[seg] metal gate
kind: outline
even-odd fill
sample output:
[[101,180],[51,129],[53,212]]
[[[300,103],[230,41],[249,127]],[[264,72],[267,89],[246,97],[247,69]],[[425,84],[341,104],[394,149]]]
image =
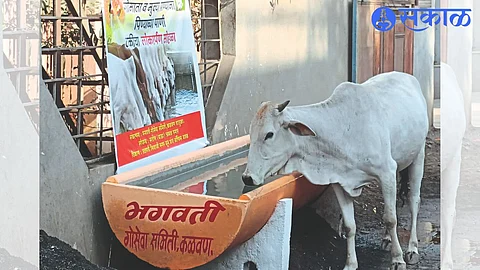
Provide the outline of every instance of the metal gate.
[[39,4],[33,3],[26,3],[29,1],[11,0],[0,0],[0,11],[2,15],[0,22],[3,26],[0,30],[0,53],[0,68],[4,69],[14,86],[23,105],[37,132],[39,132],[39,69],[38,49],[39,35],[39,24],[36,20]]

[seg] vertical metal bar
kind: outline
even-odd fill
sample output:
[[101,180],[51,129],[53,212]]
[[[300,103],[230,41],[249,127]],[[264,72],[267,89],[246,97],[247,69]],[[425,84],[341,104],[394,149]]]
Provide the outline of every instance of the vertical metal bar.
[[[25,34],[18,35],[18,56],[17,61],[18,59],[17,67],[26,67],[26,41]],[[17,30],[21,30],[25,29],[26,23],[26,1],[17,1],[17,19],[18,17],[17,26]],[[26,77],[27,72],[19,72],[18,75],[19,79],[17,92],[24,91],[26,96],[28,96],[26,85]]]
[[357,56],[357,51],[356,53],[357,48],[356,44],[357,38],[357,0],[353,0],[352,15],[352,43],[352,82],[357,82],[357,76],[356,72],[357,72],[356,68]]
[[[53,12],[55,17],[57,17],[54,22],[53,29],[53,43],[54,47],[61,47],[61,21],[59,18],[61,15],[61,0],[53,0],[54,7]],[[61,78],[61,68],[62,64],[60,51],[56,51],[54,55],[55,59],[54,74],[54,78]],[[57,98],[61,98],[62,97],[57,97],[57,93],[61,93],[61,82],[54,82],[54,101],[57,102]]]
[[[14,66],[21,67],[20,58],[21,49],[20,46],[20,36],[16,35],[15,36],[13,40],[14,47],[13,54],[15,58],[14,65]],[[20,90],[21,76],[22,76],[21,72],[19,72],[15,74],[15,89],[20,98]],[[17,29],[15,30],[19,30],[19,24],[20,20],[18,16],[16,18]],[[17,2],[17,12],[19,12],[20,6],[20,4],[18,0]]]
[[61,19],[59,18],[62,14],[61,13],[61,0],[53,0],[54,8],[53,10],[54,14],[53,14],[56,18],[54,22],[54,40],[53,42],[54,46],[60,46],[61,42]]
[[[21,82],[22,72],[19,72],[15,74],[15,83],[16,91],[19,96],[20,97],[21,97],[20,95],[21,87],[20,89]],[[17,48],[16,46],[17,50],[16,52],[18,56],[19,53],[20,55],[20,50],[18,49],[18,45]],[[16,38],[17,40],[17,44],[18,42],[18,38]],[[18,61],[18,58],[17,59]]]
[[[77,109],[77,134],[83,134],[83,119],[82,108]],[[77,54],[78,72],[78,76],[83,76],[84,72],[83,61],[83,50],[80,50],[79,54]],[[79,79],[81,80],[78,80],[77,89],[77,105],[82,105],[83,101],[82,84],[83,79]],[[80,28],[80,36],[78,41],[76,41],[80,44],[74,46],[77,46],[82,47],[83,45],[83,19],[81,19]],[[82,6],[80,0],[78,0],[79,4],[79,15],[81,18],[82,14]],[[80,151],[80,143],[82,139],[80,137],[77,141],[77,146]],[[66,1],[70,1],[72,0],[68,0]]]
[[[219,0],[217,0],[217,13],[218,21],[217,19],[218,27],[218,32],[219,36],[218,36],[220,40],[219,43],[219,60],[221,60],[223,54],[223,50],[222,45],[223,44],[221,36],[222,31],[221,22],[221,18],[220,14],[221,10],[220,11],[221,1]],[[217,69],[218,71],[218,67],[217,65]]]
[[[99,142],[100,146],[99,153],[99,157],[103,157],[103,130],[104,106],[104,102],[105,82],[106,82],[105,78],[107,74],[104,73],[106,72],[102,72],[102,83],[101,87],[100,114],[100,132],[99,136],[100,136]],[[105,34],[102,34],[102,52],[101,61],[102,67],[105,67],[105,57],[106,55],[105,50],[106,46],[105,41]],[[104,28],[103,17],[102,18],[101,23],[102,29],[102,33],[105,33]],[[102,15],[103,16],[103,12]]]
[[[203,66],[204,76],[204,84],[207,84],[207,68],[206,59],[207,43],[204,41],[202,41],[204,39],[206,39],[206,32],[204,28],[205,25],[204,20],[200,20],[201,28],[201,40],[202,45],[201,47],[202,53],[202,62],[204,62]],[[201,7],[202,11],[201,13],[201,17],[206,17],[205,2],[205,0],[201,0]],[[203,101],[205,104],[206,91],[207,87],[202,86],[203,97]]]
[[380,48],[381,50],[380,67],[380,73],[384,73],[385,69],[384,64],[385,46],[385,32],[382,32],[381,35],[381,44]]
[[[61,57],[61,53],[60,51],[56,51],[54,54],[55,59],[54,62],[54,72],[53,77],[56,78],[60,78],[61,76],[61,68],[62,64]],[[57,99],[62,97],[57,97],[57,93],[61,93],[61,82],[54,82],[53,85],[54,83],[53,91],[54,89],[53,96],[54,102],[58,103],[57,102]]]

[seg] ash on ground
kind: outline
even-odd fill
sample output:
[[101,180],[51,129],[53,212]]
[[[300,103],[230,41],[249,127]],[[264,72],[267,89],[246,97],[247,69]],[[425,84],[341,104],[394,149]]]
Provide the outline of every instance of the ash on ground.
[[57,238],[50,236],[42,230],[40,232],[40,269],[43,270],[114,270],[114,268],[100,267],[88,261],[81,253]]

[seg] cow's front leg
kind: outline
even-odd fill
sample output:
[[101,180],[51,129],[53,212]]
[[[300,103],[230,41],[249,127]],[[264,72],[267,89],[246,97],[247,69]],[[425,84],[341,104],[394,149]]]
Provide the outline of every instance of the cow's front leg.
[[381,178],[382,187],[382,191],[384,199],[385,207],[384,214],[383,218],[386,226],[386,228],[390,235],[391,241],[391,251],[392,261],[391,270],[406,270],[406,264],[403,257],[403,253],[400,245],[397,233],[397,227],[396,204],[396,177],[395,170],[393,170],[393,173],[388,173]]
[[354,210],[353,199],[347,194],[346,194],[341,186],[337,184],[332,184],[338,201],[342,212],[344,226],[345,228],[345,233],[347,240],[347,258],[344,270],[354,270],[358,268],[358,264],[355,247],[356,223],[355,225]]

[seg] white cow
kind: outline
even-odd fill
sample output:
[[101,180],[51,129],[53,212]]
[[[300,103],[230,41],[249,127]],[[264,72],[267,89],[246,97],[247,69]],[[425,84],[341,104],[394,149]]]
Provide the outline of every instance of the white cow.
[[128,131],[143,127],[144,125],[143,121],[144,117],[141,112],[146,110],[137,82],[135,65],[133,57],[123,60],[108,52],[107,56],[109,64],[108,71],[110,75],[109,88],[111,92],[111,105],[114,119],[115,128],[115,132],[120,133],[120,123],[122,123],[127,132]]
[[170,62],[166,54],[164,46],[160,44],[159,46],[146,46],[138,48],[143,68],[144,69],[147,82],[149,95],[154,105],[157,117],[162,122],[165,118],[164,113],[167,101],[172,88],[171,85],[175,85],[171,81],[172,76],[167,72],[169,71],[173,72],[173,81],[175,77],[172,61]]
[[159,80],[160,90],[162,101],[163,106],[165,106],[168,98],[174,90],[175,80],[175,74],[173,62],[169,58],[166,53],[165,47],[161,43],[158,47],[158,61],[161,67],[158,80]]
[[169,91],[167,95],[175,95],[175,77],[176,79],[175,68],[174,63],[172,59],[166,55],[166,51],[164,54],[164,65],[166,68],[166,75],[168,86]]
[[157,90],[158,85],[157,81],[161,67],[160,67],[155,58],[157,58],[157,50],[152,46],[143,46],[138,48],[143,68],[145,72],[147,82],[147,86],[150,98],[153,102],[158,120],[161,121],[165,120],[160,92]]
[[455,217],[456,196],[460,178],[462,141],[465,133],[466,123],[463,95],[454,72],[450,66],[441,62],[441,195],[442,199],[441,204],[441,213],[442,220],[441,227],[442,265],[441,269],[453,269],[452,250],[451,251],[453,224]]
[[162,103],[165,107],[170,93],[170,88],[169,88],[167,83],[168,79],[167,74],[165,71],[167,67],[166,64],[167,64],[164,59],[166,58],[165,50],[163,45],[160,45],[157,49],[157,56],[156,60],[158,61],[159,65],[158,76],[157,78],[159,90],[162,99]]
[[[344,269],[357,269],[358,265],[355,248],[355,226],[353,198],[359,196],[364,186],[372,182],[380,183],[385,205],[383,218],[386,225],[386,235],[383,241],[391,241],[392,269],[406,269],[406,263],[413,264],[418,262],[417,218],[420,201],[420,188],[424,169],[425,143],[429,128],[427,106],[418,81],[412,76],[405,73],[391,72],[375,76],[362,84],[357,84],[346,82],[339,85],[328,99],[322,102],[306,106],[286,107],[289,101],[279,105],[268,102],[262,103],[250,126],[250,147],[247,166],[242,178],[246,185],[258,185],[263,184],[265,177],[279,173],[301,172],[311,183],[319,185],[332,185],[341,208],[347,240],[347,259]],[[411,233],[405,259],[397,235],[396,194],[396,174],[407,169],[410,180],[410,189]]]

